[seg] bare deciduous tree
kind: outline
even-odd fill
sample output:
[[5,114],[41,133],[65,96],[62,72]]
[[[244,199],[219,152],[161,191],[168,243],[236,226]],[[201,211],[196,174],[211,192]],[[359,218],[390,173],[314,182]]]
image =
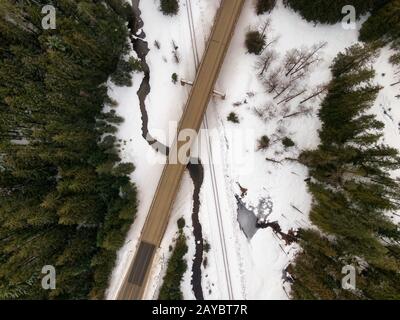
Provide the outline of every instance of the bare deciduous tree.
[[275,117],[278,111],[276,105],[273,101],[270,101],[262,106],[254,108],[254,111],[258,117],[259,116],[263,121],[267,121]]
[[327,42],[321,42],[314,45],[310,48],[294,49],[288,52],[286,56],[284,64],[286,73],[285,76],[287,77],[295,74],[307,68],[313,64],[319,62],[321,59],[318,54],[322,49],[326,47]]
[[285,119],[301,115],[307,115],[312,114],[313,110],[313,108],[311,107],[307,107],[303,105],[300,105],[299,110],[295,112],[290,114],[286,114],[283,118]]
[[293,76],[289,77],[285,79],[286,80],[280,82],[280,84],[275,90],[276,96],[275,94],[274,99],[280,98],[279,97],[283,94],[295,89],[299,84],[299,80],[303,79],[306,75],[306,74],[307,73],[303,72]]
[[279,105],[283,103],[287,103],[298,97],[308,91],[304,88],[301,88],[300,90],[295,87],[296,88],[292,88],[292,90],[286,95],[284,99],[277,103],[277,105]]
[[271,19],[269,18],[267,19],[266,19],[264,23],[259,26],[258,31],[261,36],[264,40],[265,41],[265,45],[263,47],[263,51],[270,47],[278,41],[279,37],[274,37],[270,39],[271,30],[270,29],[271,23]]
[[267,50],[262,54],[257,62],[256,66],[257,70],[260,70],[259,74],[259,77],[263,77],[265,72],[267,72],[272,63],[276,60],[277,56],[277,52],[274,50]]
[[328,85],[329,84],[325,83],[318,86],[312,91],[311,95],[306,98],[300,102],[300,104],[304,104],[304,103],[313,99],[317,97],[323,93],[328,89]]
[[268,93],[272,93],[273,92],[277,89],[281,82],[281,70],[282,69],[279,68],[275,69],[265,78],[263,82],[266,89]]
[[259,31],[262,36],[267,36],[267,32],[269,31],[271,24],[271,20],[272,19],[268,18],[264,21],[265,22],[261,24],[259,28]]

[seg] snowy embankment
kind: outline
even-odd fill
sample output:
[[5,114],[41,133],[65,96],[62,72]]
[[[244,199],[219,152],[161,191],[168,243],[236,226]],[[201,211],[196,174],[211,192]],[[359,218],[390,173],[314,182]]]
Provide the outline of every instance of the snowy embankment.
[[[235,299],[286,299],[290,284],[285,282],[285,269],[299,249],[297,245],[282,237],[299,228],[309,226],[308,214],[311,204],[311,197],[307,191],[307,169],[294,160],[302,150],[315,148],[318,144],[318,131],[320,124],[317,114],[322,96],[307,101],[300,108],[301,113],[293,116],[299,109],[299,103],[309,96],[319,85],[328,83],[330,79],[329,66],[337,53],[357,42],[358,30],[344,30],[340,24],[330,26],[312,25],[282,5],[281,0],[270,15],[255,16],[254,1],[246,2],[215,90],[226,92],[226,100],[213,97],[207,115],[211,136],[212,153],[217,161],[214,167],[231,275],[231,282]],[[145,0],[140,2],[146,37],[150,50],[146,60],[150,68],[150,93],[146,100],[150,134],[162,143],[171,144],[167,139],[170,121],[179,121],[190,89],[171,82],[171,77],[174,72],[182,79],[194,80],[195,68],[185,0],[181,0],[180,13],[174,17],[166,17],[161,14],[156,0]],[[137,218],[118,257],[107,298],[114,299],[128,265],[131,260],[163,166],[155,163],[153,159],[161,159],[141,136],[141,116],[137,94],[143,75],[135,73],[132,88],[110,88],[110,95],[119,102],[118,113],[125,118],[117,137],[122,140],[121,156],[123,160],[133,162],[137,167],[131,178],[138,185],[140,202]],[[272,46],[277,54],[269,73],[281,66],[287,53],[293,49],[309,48],[318,43],[327,42],[326,46],[318,53],[320,62],[312,66],[298,85],[307,91],[292,100],[281,104],[269,94],[257,75],[258,56],[248,54],[243,44],[247,30],[259,28],[268,18],[272,19],[267,35],[269,40],[277,39]],[[211,248],[207,255],[207,265],[203,269],[203,291],[206,299],[227,299],[226,267],[223,267],[221,241],[216,212],[207,148],[202,148],[199,155],[204,165],[204,181],[200,196],[201,203],[200,216],[204,236]],[[191,265],[195,248],[191,223],[193,184],[186,172],[165,237],[157,254],[155,267],[152,272],[147,298],[155,298],[177,228],[176,221],[181,216],[185,217],[189,251],[186,257],[188,264],[182,287],[185,299],[194,299],[191,284]],[[388,64],[389,50],[385,48],[376,63],[377,79],[384,87],[373,110],[385,124],[385,142],[400,149],[399,129],[400,115],[399,100],[394,97],[399,94],[399,87],[391,86],[395,77],[393,67]],[[196,38],[201,55],[207,40],[219,2],[215,0],[192,0]],[[265,221],[276,226],[257,230],[251,239],[246,238],[237,221],[237,204],[235,196],[239,196],[249,212],[262,215]],[[264,135],[270,137],[270,147],[264,151],[257,151],[257,139]],[[285,136],[295,141],[295,147],[285,148],[281,142]],[[227,116],[232,111],[238,115],[240,123],[236,124],[227,121]],[[271,208],[262,207],[267,202]]]

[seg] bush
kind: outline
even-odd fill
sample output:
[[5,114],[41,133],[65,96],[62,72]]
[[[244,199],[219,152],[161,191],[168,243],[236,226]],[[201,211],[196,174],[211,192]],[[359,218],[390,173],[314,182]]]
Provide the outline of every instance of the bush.
[[184,218],[182,216],[179,220],[178,218],[177,224],[180,231],[181,230],[185,227],[186,223]]
[[228,115],[227,120],[234,123],[239,123],[239,119],[237,115],[235,114],[237,113],[232,112]]
[[142,69],[142,65],[140,60],[133,57],[130,57],[128,61],[128,62],[130,66],[132,71],[139,72],[143,71]]
[[249,53],[252,53],[258,55],[262,52],[266,43],[265,40],[265,35],[264,35],[257,31],[249,31],[246,36],[246,42],[245,40],[246,47]]
[[180,287],[183,276],[187,269],[187,264],[184,257],[188,250],[185,237],[181,231],[179,238],[178,238],[176,243],[175,248],[169,261],[166,274],[163,280],[163,284],[161,288],[159,296],[159,300],[183,300],[183,295]]
[[176,84],[178,80],[178,75],[175,73],[173,73],[171,77],[173,83]]
[[112,175],[117,177],[121,177],[128,176],[135,170],[135,168],[134,164],[130,163],[119,163],[117,166],[112,169]]
[[164,15],[175,15],[178,13],[179,9],[179,4],[178,0],[161,0],[160,7],[160,8]]
[[264,150],[268,148],[270,144],[270,138],[269,140],[268,136],[265,135],[261,137],[258,141],[258,150]]
[[389,61],[391,61],[389,62],[395,65],[400,65],[400,52],[397,53],[390,57]]
[[120,86],[132,86],[132,79],[130,73],[132,71],[129,63],[125,60],[121,59],[116,70],[111,76],[111,80],[115,85]]
[[208,253],[210,251],[211,247],[209,243],[210,242],[204,241],[204,245],[203,248],[206,253]]
[[282,144],[283,144],[285,148],[290,148],[295,146],[295,144],[293,140],[288,137],[286,137],[282,140]]
[[132,57],[130,57],[128,61],[127,61],[122,58],[121,58],[115,71],[111,76],[111,81],[115,83],[118,86],[132,86],[132,77],[131,73],[134,72],[138,72],[142,71],[141,62],[138,60]]
[[208,264],[208,259],[206,255],[203,260],[203,267],[206,268],[207,268]]
[[276,4],[276,0],[258,0],[257,2],[256,9],[257,15],[260,15],[265,13],[266,12],[271,12],[274,8]]

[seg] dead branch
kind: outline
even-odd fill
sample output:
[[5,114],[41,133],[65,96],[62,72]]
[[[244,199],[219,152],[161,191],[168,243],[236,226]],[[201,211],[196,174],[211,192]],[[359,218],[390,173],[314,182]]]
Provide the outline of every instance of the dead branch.
[[286,98],[277,103],[279,105],[283,103],[287,103],[301,95],[307,91],[305,88],[304,90],[300,91],[299,92],[292,95],[287,96]]
[[267,161],[278,164],[282,164],[282,161],[278,161],[270,158],[266,158]]
[[291,51],[287,54],[286,59],[285,68],[287,71],[285,76],[293,75],[302,70],[315,63],[321,60],[319,57],[314,58],[320,50],[327,46],[327,42],[322,42],[313,46],[309,49],[295,49]]
[[308,101],[318,96],[324,92],[328,89],[328,85],[327,84],[323,84],[315,89],[315,90],[312,94],[312,95],[301,101],[300,104],[303,104]]
[[304,213],[302,211],[292,204],[291,203],[291,207],[300,213],[304,215]]
[[272,63],[276,58],[277,56],[276,51],[272,50],[268,50],[262,55],[257,63],[257,69],[261,69],[260,73],[259,74],[260,78],[265,72],[267,72]]
[[310,111],[310,109],[307,109],[303,110],[287,115],[282,118],[285,119],[293,117],[300,115],[309,113]]

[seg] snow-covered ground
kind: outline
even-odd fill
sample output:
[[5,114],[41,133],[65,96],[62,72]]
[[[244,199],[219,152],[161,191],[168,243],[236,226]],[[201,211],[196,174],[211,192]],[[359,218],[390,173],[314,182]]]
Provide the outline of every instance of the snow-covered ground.
[[[256,213],[260,200],[269,199],[273,205],[272,211],[267,218],[268,222],[277,222],[284,233],[309,225],[308,214],[312,200],[306,187],[307,169],[296,162],[284,158],[296,158],[302,150],[314,148],[318,145],[318,131],[320,124],[317,114],[320,102],[319,98],[308,101],[305,106],[310,112],[287,118],[283,117],[299,111],[299,103],[317,86],[330,81],[329,66],[337,53],[357,42],[358,30],[344,30],[340,24],[330,26],[312,25],[282,5],[281,0],[270,15],[255,16],[254,1],[247,0],[215,89],[226,93],[226,101],[214,96],[207,112],[208,125],[213,134],[210,139],[214,158],[220,160],[211,167],[207,162],[209,154],[206,148],[201,148],[199,156],[205,164],[205,177],[200,196],[202,204],[200,214],[204,237],[211,245],[210,253],[206,253],[208,264],[203,271],[203,291],[206,299],[227,299],[226,270],[223,266],[221,244],[210,172],[214,168],[219,196],[233,290],[235,299],[286,299],[289,286],[284,284],[284,271],[298,250],[297,244],[286,244],[279,235],[270,228],[258,230],[252,239],[247,239],[237,223],[237,206],[235,196],[243,193],[239,186],[248,190],[242,199],[245,205]],[[159,0],[142,0],[140,4],[146,37],[150,50],[147,59],[151,73],[151,91],[146,101],[150,133],[165,144],[170,122],[180,119],[190,88],[171,83],[171,75],[176,72],[181,79],[192,80],[196,73],[185,0],[181,0],[180,13],[174,17],[164,17],[158,9]],[[118,254],[117,265],[113,273],[107,298],[114,299],[132,257],[163,166],[148,160],[157,156],[141,135],[141,117],[137,93],[143,74],[134,74],[132,88],[110,87],[110,95],[119,102],[118,113],[125,118],[117,137],[126,142],[121,149],[122,160],[134,162],[136,169],[131,178],[138,185],[140,202],[137,218],[129,233],[124,246]],[[295,48],[309,47],[325,40],[328,44],[320,54],[321,62],[310,70],[310,75],[301,82],[308,91],[283,106],[274,103],[257,75],[257,56],[246,53],[244,42],[246,31],[257,28],[269,17],[272,24],[268,32],[268,39],[279,38],[273,47],[279,55],[270,70],[279,66],[288,51]],[[155,297],[170,253],[169,248],[177,231],[176,222],[179,217],[185,216],[189,250],[187,255],[188,267],[182,286],[185,299],[194,299],[190,282],[191,264],[195,249],[191,226],[192,199],[193,187],[189,176],[186,172],[162,246],[158,251],[147,294],[148,299]],[[376,63],[377,80],[384,88],[380,94],[373,110],[385,124],[385,141],[400,150],[400,111],[398,95],[400,86],[389,86],[396,81],[393,68],[388,62],[390,50],[385,48]],[[192,0],[196,37],[199,53],[203,52],[219,4],[219,0]],[[267,151],[257,151],[257,139],[266,134],[272,141]],[[286,150],[281,143],[282,137],[290,137],[297,145]],[[255,111],[268,106],[271,111],[267,119],[262,119]],[[240,124],[227,122],[227,115],[233,111],[239,116]],[[173,44],[178,47],[179,63],[175,62]],[[266,161],[266,157],[282,163]],[[160,48],[156,48],[155,41],[159,42]]]
[[[222,132],[228,132],[239,126],[241,130],[254,130],[253,138],[249,135],[246,142],[242,144],[242,153],[251,167],[226,164],[226,179],[236,193],[240,194],[237,183],[248,190],[244,200],[248,207],[257,207],[261,199],[268,198],[273,202],[273,209],[267,220],[271,222],[277,221],[284,232],[308,225],[308,212],[310,208],[311,199],[304,181],[307,177],[307,169],[295,162],[284,161],[280,164],[269,162],[265,158],[281,160],[287,157],[296,158],[301,150],[313,148],[318,145],[317,131],[320,126],[316,113],[319,101],[314,101],[310,106],[314,111],[309,115],[283,119],[284,115],[298,111],[298,104],[304,96],[295,99],[285,108],[279,105],[267,122],[255,114],[255,108],[262,108],[270,103],[272,96],[265,93],[265,88],[257,76],[258,72],[255,67],[258,57],[247,53],[244,46],[245,34],[250,29],[256,29],[267,19],[268,15],[256,17],[252,1],[247,0],[217,85],[217,89],[227,93],[226,101],[215,100],[214,104],[210,106],[214,126],[218,126]],[[283,272],[298,249],[296,244],[286,246],[284,241],[280,240],[271,228],[258,231],[249,242],[241,232],[237,238],[245,277],[246,299],[287,299],[283,286]],[[271,26],[268,38],[279,37],[274,49],[278,52],[279,56],[276,62],[278,65],[288,50],[312,45],[326,40],[328,44],[322,55],[323,61],[313,71],[305,84],[309,89],[330,80],[329,66],[337,53],[355,42],[357,38],[357,31],[345,31],[341,25],[315,27],[301,19],[297,14],[285,8],[280,2],[270,16]],[[271,140],[271,146],[265,151],[257,151],[255,140],[266,134]],[[296,148],[286,151],[279,140],[286,136],[290,137],[296,144]],[[233,111],[238,114],[240,121],[239,125],[226,122],[226,116]],[[238,142],[227,135],[226,144],[221,145],[225,151]],[[244,102],[239,107],[236,102]],[[291,206],[300,209],[301,213]]]

